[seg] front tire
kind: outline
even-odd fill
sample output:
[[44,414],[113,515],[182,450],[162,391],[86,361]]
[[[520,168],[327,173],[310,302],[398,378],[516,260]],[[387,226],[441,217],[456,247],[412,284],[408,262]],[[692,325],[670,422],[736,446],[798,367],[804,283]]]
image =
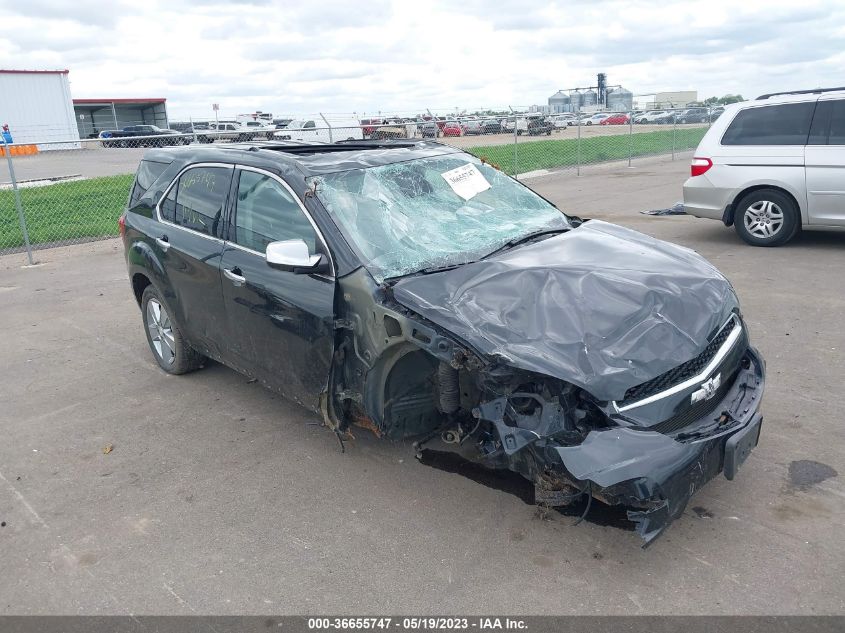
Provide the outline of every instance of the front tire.
[[203,356],[190,347],[180,330],[171,317],[171,311],[154,286],[148,285],[142,296],[141,306],[143,323],[148,343],[155,359],[161,368],[167,373],[177,375],[187,373],[202,367],[205,360]]
[[749,245],[768,247],[783,245],[793,238],[800,228],[801,224],[799,212],[796,203],[785,193],[772,189],[760,189],[745,196],[736,204],[734,216],[734,226],[740,237]]

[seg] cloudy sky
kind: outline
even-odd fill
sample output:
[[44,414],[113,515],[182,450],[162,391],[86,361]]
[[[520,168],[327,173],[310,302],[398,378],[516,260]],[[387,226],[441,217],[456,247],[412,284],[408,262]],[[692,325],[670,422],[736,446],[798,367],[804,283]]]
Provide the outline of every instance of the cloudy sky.
[[222,1],[146,0],[99,2],[91,0],[0,0],[3,34],[0,38],[0,69],[69,69],[73,97],[167,97],[170,117],[211,117],[211,103],[218,102],[226,115],[262,109],[276,114],[392,111],[414,113],[429,109],[523,106],[545,102],[557,89],[595,84],[595,73],[606,71],[609,84],[621,84],[636,94],[665,90],[697,89],[701,98],[735,92],[750,97],[769,91],[845,84],[845,2],[841,0],[586,1],[462,0],[452,2],[397,0]]

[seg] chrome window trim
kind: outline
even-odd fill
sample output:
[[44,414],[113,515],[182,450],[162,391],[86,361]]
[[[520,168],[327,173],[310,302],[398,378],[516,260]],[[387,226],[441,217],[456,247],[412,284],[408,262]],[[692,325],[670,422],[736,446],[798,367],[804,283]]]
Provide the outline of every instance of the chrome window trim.
[[[303,203],[290,186],[285,180],[276,174],[264,169],[246,165],[236,164],[235,167],[242,171],[250,171],[267,176],[281,184],[284,189],[289,193],[293,200],[295,200],[301,211],[308,220],[314,230],[317,237],[322,245],[330,264],[330,272],[326,275],[317,275],[333,279],[335,276],[335,267],[332,255],[327,243],[321,231],[314,221],[310,213],[308,212]],[[230,246],[246,252],[254,254],[266,259],[266,254],[240,245],[231,240],[226,240],[225,245]],[[237,195],[234,206],[235,218],[237,213]]]
[[234,165],[225,163],[204,162],[191,164],[179,171],[165,190],[155,207],[156,217],[157,221],[161,223],[198,236],[223,244],[224,240],[215,236],[206,234],[177,224],[168,220],[163,219],[160,210],[160,206],[165,199],[184,173],[191,169],[205,167],[216,167],[234,170]]
[[668,389],[625,406],[619,407],[616,401],[612,402],[613,408],[619,413],[650,404],[667,397],[671,396],[705,381],[724,359],[734,346],[742,334],[743,328],[737,314],[733,314],[718,331],[717,335],[733,322],[734,326],[725,342],[707,366],[698,374]]

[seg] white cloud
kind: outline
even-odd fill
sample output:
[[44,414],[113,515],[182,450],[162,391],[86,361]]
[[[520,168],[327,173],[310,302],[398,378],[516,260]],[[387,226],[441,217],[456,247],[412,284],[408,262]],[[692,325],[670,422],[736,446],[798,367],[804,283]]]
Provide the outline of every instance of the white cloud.
[[425,109],[521,106],[543,102],[559,88],[593,84],[596,72],[605,71],[611,84],[621,84],[638,94],[659,90],[698,89],[700,97],[738,92],[750,97],[768,91],[842,84],[845,8],[840,1],[712,0],[706,3],[607,0],[533,3],[522,0],[480,0],[412,2],[322,0],[306,3],[207,1],[96,2],[92,0],[0,0],[5,35],[0,41],[0,68],[69,68],[74,97],[167,97],[171,118],[211,116],[210,103],[218,102],[227,115],[259,109],[276,113],[401,111],[415,114]]

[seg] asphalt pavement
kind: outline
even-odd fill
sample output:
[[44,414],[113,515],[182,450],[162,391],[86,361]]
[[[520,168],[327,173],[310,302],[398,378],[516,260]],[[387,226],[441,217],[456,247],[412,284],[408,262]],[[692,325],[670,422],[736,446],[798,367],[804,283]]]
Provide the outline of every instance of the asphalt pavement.
[[683,516],[647,550],[616,512],[595,511],[577,528],[569,515],[541,514],[518,495],[513,480],[481,481],[416,461],[409,445],[388,443],[359,430],[344,452],[316,417],[218,364],[179,378],[159,371],[146,345],[139,311],[129,288],[119,239],[36,252],[39,265],[26,268],[23,254],[0,257],[0,562],[0,613],[266,614],[327,613],[694,614],[845,614],[845,479],[845,427],[839,405],[844,383],[845,234],[804,232],[793,244],[777,249],[753,249],[717,222],[682,216],[648,217],[639,211],[671,206],[680,199],[688,161],[641,158],[633,170],[619,164],[533,178],[526,182],[570,213],[611,221],[693,248],[717,265],[735,285],[754,342],[768,362],[762,441],[731,483],[720,476],[695,495]]

